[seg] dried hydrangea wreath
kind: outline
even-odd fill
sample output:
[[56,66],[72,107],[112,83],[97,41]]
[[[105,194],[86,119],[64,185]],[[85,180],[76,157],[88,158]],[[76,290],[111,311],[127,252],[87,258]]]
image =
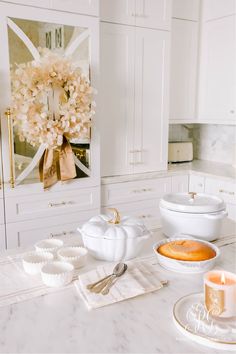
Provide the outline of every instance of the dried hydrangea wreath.
[[[91,86],[87,78],[82,74],[81,69],[75,66],[70,58],[64,57],[45,49],[40,50],[41,57],[39,61],[33,61],[26,63],[18,64],[12,72],[12,112],[14,125],[21,141],[26,141],[33,146],[38,146],[44,143],[46,148],[50,153],[55,155],[53,151],[59,148],[68,153],[68,148],[69,140],[76,138],[88,138],[90,135],[91,119],[94,114],[95,103],[93,100],[93,95],[95,91]],[[45,180],[52,175],[56,175],[55,166],[51,163],[48,170],[44,176]],[[56,178],[64,180],[75,177],[75,166],[72,173],[69,173],[70,177],[60,178]],[[53,181],[46,183],[45,187],[49,186],[55,183],[55,177]]]
[[43,143],[52,148],[57,147],[62,145],[64,136],[69,140],[73,138],[83,138],[88,136],[91,124],[91,119],[94,114],[94,106],[93,95],[94,91],[87,79],[82,74],[80,68],[76,68],[70,59],[51,52],[45,49],[41,51],[41,57],[40,61],[34,61],[17,65],[16,69],[12,72],[12,106],[14,122],[21,141],[26,141],[34,147]]

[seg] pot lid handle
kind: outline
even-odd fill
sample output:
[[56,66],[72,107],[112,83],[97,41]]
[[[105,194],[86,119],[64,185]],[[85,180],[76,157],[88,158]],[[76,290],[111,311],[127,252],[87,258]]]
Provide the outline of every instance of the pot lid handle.
[[108,223],[115,224],[119,224],[121,220],[120,215],[117,209],[115,208],[109,208],[107,209],[113,212],[113,217],[112,219],[108,221]]
[[190,195],[191,199],[193,199],[194,200],[196,195],[198,194],[195,192],[189,192],[188,194]]

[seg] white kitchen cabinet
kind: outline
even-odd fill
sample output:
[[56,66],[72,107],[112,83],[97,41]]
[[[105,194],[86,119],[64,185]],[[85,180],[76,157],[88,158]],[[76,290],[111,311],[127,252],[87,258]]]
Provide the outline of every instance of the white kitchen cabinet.
[[6,242],[5,244],[6,239],[5,236],[6,238],[5,233],[5,225],[0,225],[0,251],[2,251],[6,249]]
[[117,23],[121,24],[132,25],[143,27],[168,30],[170,29],[171,7],[171,0],[101,0],[101,20],[107,22]]
[[54,193],[43,193],[40,195],[28,195],[17,197],[9,197],[5,199],[6,221],[7,223],[25,220],[31,220],[46,217],[50,214],[51,216],[60,215],[65,215],[79,211],[87,210],[99,207],[100,199],[100,189],[96,187],[86,188],[75,190],[70,190]]
[[[88,68],[90,68],[91,82],[95,88],[98,84],[97,78],[98,70],[99,44],[99,24],[98,19],[94,17],[38,8],[37,11],[31,7],[9,4],[0,2],[0,32],[1,48],[5,55],[0,57],[1,83],[4,87],[4,90],[0,97],[2,149],[5,189],[11,188],[9,181],[15,179],[15,190],[24,189],[27,195],[29,185],[34,186],[34,192],[38,191],[40,186],[42,190],[38,192],[43,194],[43,187],[39,180],[39,175],[37,165],[38,161],[34,161],[34,158],[40,159],[39,151],[42,146],[35,149],[27,143],[21,143],[13,129],[13,141],[9,141],[8,127],[7,120],[4,113],[11,103],[11,84],[10,67],[23,60],[27,62],[40,57],[38,50],[39,44],[39,36],[42,40],[41,46],[46,48],[45,32],[46,28],[53,36],[55,24],[61,24],[64,29],[64,37],[68,36],[67,41],[69,44],[65,47],[61,48],[64,55],[70,55],[70,57],[78,62],[78,57],[82,56],[84,65]],[[99,185],[99,154],[98,131],[96,128],[96,118],[94,116],[91,137],[88,142],[90,159],[89,164],[89,178],[79,178],[79,174],[70,184],[76,189],[83,179],[86,186]],[[9,153],[11,147],[13,151],[12,159],[9,158]],[[32,26],[34,30],[30,36],[29,30]]]
[[130,25],[135,25],[135,0],[100,0],[100,17],[102,21]]
[[202,0],[202,15],[203,21],[207,21],[227,16],[231,15],[236,13],[236,0]]
[[173,0],[172,3],[172,18],[184,19],[186,20],[197,21],[199,20],[200,10],[200,0]]
[[88,15],[95,16],[99,16],[99,0],[51,0],[51,7],[52,9],[61,10],[63,11],[75,13]]
[[174,19],[172,21],[171,46],[170,93],[170,121],[190,121],[195,119],[196,111],[197,76],[198,56],[198,29],[199,25],[197,22]]
[[135,16],[136,26],[158,29],[170,30],[171,24],[171,0],[136,0],[136,7],[135,11],[136,17]]
[[236,25],[236,16],[234,15],[203,23],[202,32],[202,43],[200,65],[199,98],[199,110],[198,115],[200,120],[211,122],[228,123],[236,124],[236,68],[235,64],[236,60],[236,33],[235,29]]
[[127,202],[135,202],[145,200],[155,199],[159,199],[165,194],[171,192],[171,177],[166,177],[164,178],[143,180],[120,183],[108,184],[102,186],[102,206],[115,206],[119,204],[123,204]]
[[169,54],[169,33],[165,31],[159,31],[142,28],[103,23],[101,29],[101,75],[102,79],[101,88],[101,118],[101,157],[102,175],[107,176],[143,172],[166,169],[167,165],[168,105],[168,76]]
[[205,181],[205,191],[206,193],[218,195],[225,201],[228,214],[229,218],[236,221],[236,183],[233,183],[226,181],[218,179],[206,178]]
[[205,181],[205,192],[208,193],[212,194],[216,194],[220,196],[224,199],[225,202],[233,204],[236,204],[236,183],[233,183],[226,181],[218,179],[206,178]]
[[70,214],[66,217],[56,216],[35,220],[22,221],[22,222],[6,224],[6,228],[7,234],[12,236],[7,238],[7,249],[12,248],[29,246],[33,246],[35,242],[36,242],[42,239],[54,237],[57,238],[69,238],[78,236],[78,241],[82,242],[80,234],[77,229],[80,226],[90,218],[95,215],[99,213],[99,209],[94,210],[84,211]]
[[[118,209],[121,216],[132,216],[142,221],[144,224],[149,230],[158,228],[161,226],[159,205],[160,199],[155,198],[157,199],[146,200],[121,204],[120,203]],[[102,208],[102,213],[107,214],[107,208]]]
[[150,171],[166,170],[167,166],[168,141],[169,87],[169,54],[170,34],[165,31],[159,31],[137,27],[135,30],[136,34],[135,49],[135,109],[134,132],[134,146],[133,163],[135,173],[140,173]]
[[189,179],[189,192],[204,193],[205,187],[205,178],[202,176],[190,174]]
[[11,3],[22,5],[32,6],[34,7],[49,8],[47,9],[51,8],[51,0],[5,0],[1,0],[2,2]]
[[180,175],[172,176],[171,180],[172,180],[171,192],[174,193],[187,193],[189,189],[189,178],[188,174],[184,174],[186,175]]
[[5,1],[3,0],[3,2],[12,3],[29,6],[49,9],[53,9],[61,11],[69,12],[88,15],[94,16],[98,16],[99,14],[99,0],[11,0]]
[[[62,55],[69,56],[76,63],[80,60],[78,65],[84,64],[90,74],[92,86],[98,88],[99,36],[99,19],[93,16],[78,15],[82,11],[78,1],[66,1],[68,8],[47,9],[15,4],[0,1],[0,33],[1,51],[5,54],[0,56],[1,85],[4,89],[0,96],[2,162],[4,181],[4,194],[7,246],[14,247],[22,244],[25,236],[30,237],[30,233],[37,238],[44,238],[44,233],[36,230],[45,227],[48,231],[55,226],[60,225],[60,229],[69,222],[71,215],[77,212],[77,217],[87,213],[91,216],[99,212],[100,204],[100,178],[99,141],[96,116],[94,117],[90,135],[86,141],[86,148],[84,142],[74,143],[74,155],[80,160],[81,149],[87,159],[82,164],[86,173],[81,173],[81,169],[77,168],[77,177],[67,182],[60,182],[45,191],[39,179],[38,164],[43,147],[34,148],[26,142],[20,142],[15,129],[10,129],[4,113],[11,103],[11,81],[10,68],[16,64],[37,60],[40,56],[37,47],[47,47],[46,34],[48,30],[51,35],[55,35],[55,26],[61,25],[62,31],[61,51]],[[95,4],[95,1],[86,1],[87,5]],[[2,204],[0,204],[0,213],[2,218]],[[26,0],[25,5],[34,5]],[[42,0],[41,7],[47,5]],[[10,139],[11,135],[13,131],[13,139]],[[76,8],[72,9],[73,3]],[[71,11],[79,13],[69,13]],[[54,220],[54,224],[49,223]],[[11,158],[9,157],[12,150]],[[56,48],[52,47],[52,51]]]
[[135,42],[135,35],[132,27],[102,23],[101,26],[101,85],[101,118],[100,127],[102,139],[101,140],[101,170],[103,176],[124,174],[133,172],[133,167],[131,159],[133,156],[133,139],[134,117],[134,66],[135,54],[134,50]]

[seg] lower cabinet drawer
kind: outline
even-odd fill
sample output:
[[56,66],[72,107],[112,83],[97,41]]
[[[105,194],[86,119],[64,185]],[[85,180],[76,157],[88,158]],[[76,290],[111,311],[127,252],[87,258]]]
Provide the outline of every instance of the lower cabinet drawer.
[[5,225],[0,225],[0,251],[2,251],[6,249],[5,238]]
[[4,224],[4,203],[3,199],[0,199],[0,224]]
[[[160,199],[155,199],[157,200],[140,201],[142,202],[131,203],[119,204],[118,208],[117,208],[121,215],[122,216],[132,216],[142,220],[148,229],[153,229],[161,227],[160,220],[160,216],[159,203]],[[105,215],[108,211],[106,207],[103,207],[102,211]]]
[[88,188],[73,190],[62,192],[56,192],[46,191],[42,193],[42,195],[32,195],[13,197],[7,197],[5,201],[6,209],[6,223],[17,222],[23,220],[29,220],[58,215],[63,215],[69,213],[74,213],[80,211],[94,209],[100,207],[100,187],[94,187],[92,188]]
[[216,179],[206,178],[205,183],[205,191],[206,193],[219,195],[226,203],[235,204],[236,204],[236,183],[234,183],[218,180]]
[[[228,218],[235,221],[236,222],[236,205],[230,204],[226,204],[226,208],[228,213]],[[235,225],[235,233],[236,231],[236,224]]]
[[180,175],[172,176],[172,193],[187,193],[189,189],[189,177],[186,173],[186,175]]
[[81,225],[85,222],[91,217],[100,213],[99,209],[94,209],[94,210],[78,212],[76,213],[53,217],[41,219],[37,219],[24,222],[10,223],[6,225],[7,239],[7,249],[12,248],[29,246],[42,239],[54,237],[57,238],[72,238],[78,236],[78,240],[81,241],[80,233],[77,231],[77,227]]
[[189,180],[189,192],[204,193],[205,185],[205,178],[201,176],[194,175],[190,175]]
[[121,204],[127,202],[133,202],[143,200],[148,200],[156,198],[161,198],[165,194],[171,192],[171,177],[161,178],[137,181],[128,182],[102,185],[102,205],[114,205]]

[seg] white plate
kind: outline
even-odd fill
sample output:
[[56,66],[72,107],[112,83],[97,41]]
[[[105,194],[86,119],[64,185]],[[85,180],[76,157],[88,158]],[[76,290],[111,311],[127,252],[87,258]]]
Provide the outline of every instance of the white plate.
[[181,298],[175,304],[173,310],[173,319],[175,324],[179,331],[193,341],[212,348],[231,351],[236,351],[236,329],[235,318],[231,319],[215,318],[208,315],[204,305],[204,296],[201,292],[196,294],[191,294]]
[[160,265],[164,268],[171,271],[187,274],[193,274],[206,272],[210,270],[214,267],[217,260],[220,255],[220,251],[218,247],[206,241],[201,240],[192,238],[192,240],[206,244],[213,249],[216,253],[215,257],[208,260],[202,261],[185,261],[173,259],[160,254],[157,250],[161,245],[168,243],[172,241],[181,240],[188,240],[184,237],[180,237],[178,238],[172,238],[164,239],[160,241],[153,245],[153,249],[158,259]]

